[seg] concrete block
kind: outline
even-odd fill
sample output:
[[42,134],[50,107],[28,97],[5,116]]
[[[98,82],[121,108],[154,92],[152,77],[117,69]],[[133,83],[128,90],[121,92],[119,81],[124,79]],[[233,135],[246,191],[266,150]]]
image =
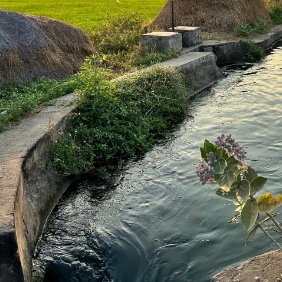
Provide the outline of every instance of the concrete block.
[[147,46],[157,51],[165,53],[172,49],[179,51],[182,50],[182,36],[180,33],[176,32],[151,32],[153,33],[149,33],[141,35],[141,46]]
[[202,43],[201,50],[199,51],[206,52],[213,52],[216,56],[217,60],[216,62],[218,66],[221,66],[243,61],[243,55],[240,42],[239,41],[223,42],[213,40],[209,40]]
[[[193,46],[198,44],[202,42],[201,37],[201,31],[200,27],[179,26],[178,26],[174,28],[174,31],[182,34],[182,44],[185,48]],[[170,28],[169,31],[172,31],[172,28]]]
[[185,54],[184,54],[177,58],[166,61],[159,64],[159,65],[171,67],[177,69],[185,74],[188,82],[189,82],[193,90],[197,92],[201,91],[206,88],[209,87],[223,77],[223,73],[221,69],[216,65],[216,59],[214,53],[194,52],[190,52]]

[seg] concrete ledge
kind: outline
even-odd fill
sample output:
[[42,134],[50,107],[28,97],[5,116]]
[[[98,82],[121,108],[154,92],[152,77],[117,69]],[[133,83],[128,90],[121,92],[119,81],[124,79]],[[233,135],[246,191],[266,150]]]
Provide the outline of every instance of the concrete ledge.
[[153,33],[149,33],[141,35],[141,46],[146,46],[154,50],[165,53],[172,49],[179,51],[182,50],[182,36],[180,33],[174,32],[151,32]]
[[66,118],[73,107],[71,101],[75,99],[74,95],[68,95],[57,100],[54,105],[47,107],[31,118],[26,119],[16,126],[0,134],[0,201],[1,207],[0,216],[0,248],[1,252],[0,267],[0,281],[7,282],[23,281],[30,282],[31,280],[32,258],[37,240],[42,230],[46,220],[56,203],[70,183],[70,180],[59,175],[53,170],[46,165],[46,156],[52,142],[49,135],[46,135],[51,126],[55,134],[51,138],[59,138],[58,130],[64,130]]
[[[213,52],[216,56],[216,62],[218,66],[221,66],[231,64],[238,62],[243,62],[243,56],[241,48],[240,41],[226,41],[208,40],[201,43],[191,47],[183,49],[182,53],[195,52]],[[266,50],[272,48],[274,44],[281,40],[282,36],[282,24],[271,29],[269,33],[261,35],[254,39],[253,38],[254,42]]]
[[160,65],[172,67],[177,69],[183,72],[186,76],[194,91],[198,92],[210,86],[216,82],[223,77],[223,73],[216,64],[216,59],[215,55],[211,52],[204,53],[198,52],[190,52],[185,54],[184,54],[177,58],[166,61]]

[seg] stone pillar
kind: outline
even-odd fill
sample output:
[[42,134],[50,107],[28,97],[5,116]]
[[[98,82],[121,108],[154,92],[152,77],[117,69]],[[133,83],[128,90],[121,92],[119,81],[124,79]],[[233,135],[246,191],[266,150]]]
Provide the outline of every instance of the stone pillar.
[[[174,31],[182,34],[182,46],[187,48],[201,43],[201,29],[198,27],[180,26],[178,26],[174,28]],[[170,31],[173,29],[171,28],[168,30]]]
[[141,46],[146,46],[150,48],[159,52],[167,53],[170,49],[173,49],[178,51],[182,50],[182,36],[180,33],[176,32],[151,32],[153,33],[149,33],[141,35]]

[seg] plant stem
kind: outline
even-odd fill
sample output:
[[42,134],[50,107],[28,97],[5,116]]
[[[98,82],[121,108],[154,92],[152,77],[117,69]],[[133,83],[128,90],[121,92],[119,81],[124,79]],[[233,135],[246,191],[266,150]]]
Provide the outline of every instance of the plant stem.
[[281,233],[282,233],[282,229],[279,224],[275,219],[270,213],[266,213],[266,215],[270,217],[273,222],[274,223]]
[[256,222],[257,226],[262,230],[265,235],[267,235],[278,247],[280,252],[281,250],[282,252],[282,249],[278,242],[265,230],[264,229],[259,222]]

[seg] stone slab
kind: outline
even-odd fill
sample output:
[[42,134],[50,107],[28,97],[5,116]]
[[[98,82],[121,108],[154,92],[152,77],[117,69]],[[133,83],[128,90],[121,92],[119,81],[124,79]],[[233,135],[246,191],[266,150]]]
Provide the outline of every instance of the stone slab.
[[142,34],[140,39],[142,47],[146,46],[153,50],[155,50],[159,52],[167,53],[170,49],[173,49],[178,51],[182,50],[182,36],[180,33],[176,32],[151,32],[153,33]]

